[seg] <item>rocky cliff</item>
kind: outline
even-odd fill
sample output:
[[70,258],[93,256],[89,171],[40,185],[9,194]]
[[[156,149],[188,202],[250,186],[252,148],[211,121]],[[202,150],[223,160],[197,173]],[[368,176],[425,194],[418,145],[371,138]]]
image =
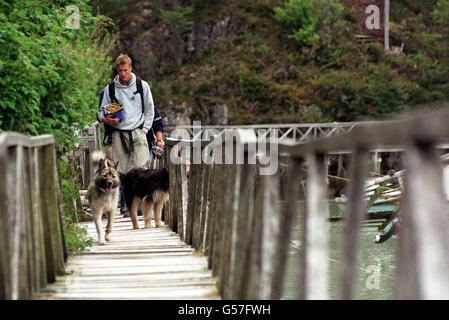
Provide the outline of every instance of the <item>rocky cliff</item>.
[[[204,124],[231,124],[354,121],[385,117],[413,108],[417,105],[448,98],[449,50],[446,42],[449,37],[446,9],[448,0],[426,0],[395,1],[391,7],[390,40],[391,48],[401,48],[390,52],[384,51],[382,37],[360,42],[357,37],[365,10],[360,6],[368,1],[358,1],[359,6],[355,7],[352,0],[314,0],[309,3],[284,0],[96,0],[101,13],[114,18],[119,28],[119,44],[111,55],[115,56],[120,52],[129,54],[133,60],[135,72],[150,83],[156,104],[169,125],[190,124],[192,120],[200,120]],[[294,39],[294,31],[298,36],[298,25],[288,25],[289,18],[297,23],[303,19],[314,22],[303,30],[308,37],[306,43]],[[284,20],[275,15],[277,11],[288,6],[305,6],[291,10]]]
[[[246,31],[246,26],[241,18],[242,9],[231,12],[224,12],[218,19],[196,22],[192,21],[192,12],[187,17],[182,14],[181,9],[186,8],[190,1],[166,0],[145,0],[136,2],[127,1],[117,20],[119,27],[119,42],[113,53],[113,57],[119,53],[127,53],[133,60],[134,71],[153,86],[157,86],[156,81],[178,69],[185,63],[193,59],[209,49],[218,39]],[[168,125],[181,125],[190,124],[193,108],[199,108],[204,116],[202,120],[206,124],[228,124],[228,106],[223,103],[210,102],[201,98],[196,106],[188,105],[186,101],[165,101],[158,106]],[[103,7],[104,14],[110,14],[111,8]],[[176,14],[163,16],[163,11]],[[156,103],[158,102],[158,97],[154,96]]]

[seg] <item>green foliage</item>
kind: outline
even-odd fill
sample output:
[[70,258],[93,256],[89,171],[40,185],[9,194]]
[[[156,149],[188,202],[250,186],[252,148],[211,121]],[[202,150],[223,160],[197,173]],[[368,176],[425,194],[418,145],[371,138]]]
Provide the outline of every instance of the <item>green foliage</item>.
[[314,99],[321,107],[325,115],[337,121],[349,121],[354,119],[357,115],[361,114],[359,96],[362,91],[362,85],[356,73],[345,71],[334,71],[322,75],[317,79],[311,82],[316,91]]
[[207,8],[210,6],[212,6],[218,3],[222,3],[227,1],[225,0],[193,0],[190,2],[192,2],[195,9],[200,10]]
[[[106,31],[113,26],[108,18],[100,16],[94,17],[87,0],[69,0],[49,1],[28,0],[22,1],[0,1],[1,11],[0,20],[0,131],[15,131],[30,135],[53,134],[56,139],[57,155],[60,160],[68,151],[75,149],[75,130],[95,121],[95,111],[98,91],[103,87],[110,69],[107,54],[113,42],[107,41],[114,38]],[[64,204],[68,221],[73,221],[73,199],[79,196],[75,189],[75,185],[69,183],[74,180],[64,167],[64,161],[59,160],[58,168],[61,173]],[[70,10],[70,5],[75,6],[80,11]],[[74,20],[79,17],[79,29]]]
[[93,239],[90,237],[88,235],[86,228],[85,228],[73,223],[66,215],[64,223],[64,232],[66,243],[66,247],[69,254],[73,254],[84,251],[92,245]]
[[402,111],[405,104],[409,97],[410,87],[407,81],[386,66],[369,65],[366,69],[358,70],[350,72],[344,71],[334,72],[320,76],[313,84],[316,89],[316,94],[315,99],[319,101],[326,115],[338,121],[350,121],[368,116],[383,117]]
[[438,1],[432,13],[432,17],[434,18],[435,22],[439,28],[439,29],[442,33],[445,40],[449,42],[449,0],[438,0]]
[[73,147],[73,135],[76,128],[94,120],[94,114],[91,110],[99,88],[104,82],[103,77],[108,70],[106,52],[97,42],[91,40],[90,36],[95,32],[97,24],[106,20],[92,17],[89,13],[89,8],[84,1],[69,2],[78,6],[80,10],[80,29],[69,29],[64,26],[69,16],[64,9],[65,1],[59,1],[57,6],[50,1],[42,5],[40,1],[30,0],[28,1],[13,1],[9,6],[9,16],[3,15],[0,24],[0,84],[8,90],[0,90],[0,129],[20,132],[34,135],[46,133],[55,133],[59,147]]
[[367,86],[363,96],[362,105],[365,106],[365,112],[377,116],[384,116],[393,114],[401,111],[408,97],[407,92],[406,84],[398,77],[396,73],[385,66],[379,66],[381,67],[375,66],[369,73]]
[[238,84],[238,91],[248,99],[251,100],[255,100],[263,103],[267,101],[271,98],[270,89],[270,84],[259,77],[255,73],[247,72],[241,70],[237,70],[234,75],[235,77],[235,83]]
[[161,16],[162,20],[167,22],[176,29],[183,31],[187,31],[192,29],[194,22],[190,19],[185,16],[192,14],[193,10],[193,5],[185,7],[178,6],[176,10],[161,10]]
[[318,20],[317,18],[313,16],[313,8],[314,10],[313,2],[309,0],[290,0],[285,4],[285,8],[275,6],[274,10],[277,20],[286,26],[290,33],[287,38],[293,39],[298,46],[309,45],[315,40],[320,39],[316,31]]
[[[390,43],[392,48],[403,47],[403,53],[384,51],[382,39],[362,43],[355,39],[358,20],[355,15],[355,11],[343,0],[265,0],[207,1],[200,0],[191,2],[195,8],[194,13],[187,15],[198,27],[207,26],[211,28],[226,16],[230,17],[227,34],[209,46],[196,45],[195,50],[174,73],[162,76],[157,80],[159,105],[168,105],[173,101],[178,105],[192,106],[194,118],[201,115],[205,107],[214,105],[211,101],[219,100],[229,107],[231,124],[248,123],[333,121],[353,121],[359,119],[386,117],[404,110],[404,105],[411,109],[423,104],[449,97],[449,0],[398,0],[391,3]],[[204,104],[198,107],[200,99]]]

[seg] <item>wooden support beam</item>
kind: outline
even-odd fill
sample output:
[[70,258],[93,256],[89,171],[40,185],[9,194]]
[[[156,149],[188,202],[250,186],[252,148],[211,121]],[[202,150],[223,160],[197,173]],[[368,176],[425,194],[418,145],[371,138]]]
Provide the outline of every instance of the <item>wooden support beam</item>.
[[359,237],[361,216],[364,211],[364,206],[363,201],[365,182],[368,173],[369,155],[367,148],[359,146],[354,151],[352,158],[351,165],[350,193],[348,202],[343,243],[343,262],[340,269],[339,290],[339,298],[345,300],[354,298],[354,284],[357,277],[357,271],[359,244]]
[[403,217],[400,232],[400,241],[395,292],[395,299],[449,299],[449,224],[445,199],[442,186],[442,167],[438,156],[430,143],[418,142],[411,145],[406,153],[406,193]]
[[324,153],[313,153],[308,156],[307,160],[309,169],[306,182],[306,207],[303,225],[303,249],[301,257],[301,271],[299,297],[301,299],[326,299],[328,295],[327,291],[328,281],[328,224],[329,210],[327,200],[327,188],[326,179],[327,175],[326,158]]
[[261,262],[260,289],[258,299],[270,299],[273,294],[273,281],[276,277],[275,272],[276,257],[278,256],[279,240],[281,237],[281,232],[289,232],[281,228],[281,222],[282,210],[279,202],[280,198],[279,193],[279,177],[276,173],[272,175],[265,175],[261,176],[261,190],[259,188],[261,204],[262,225]]
[[233,292],[233,297],[239,299],[243,299],[247,298],[249,270],[249,259],[251,244],[250,238],[251,222],[253,220],[255,183],[256,177],[256,165],[244,164],[239,172],[241,176],[240,180],[238,210],[237,216],[235,217],[236,221],[233,239],[233,247],[235,251],[232,256],[232,261],[234,277]]
[[48,281],[53,282],[55,281],[57,275],[63,274],[64,270],[64,256],[62,243],[64,241],[64,236],[61,232],[61,214],[59,210],[57,195],[56,162],[56,158],[54,145],[42,147],[41,160],[42,167],[40,179],[40,184],[42,188],[41,197],[41,205],[43,216],[43,227],[45,239],[47,274]]
[[302,185],[302,180],[301,168],[304,162],[304,158],[292,158],[290,162],[291,164],[287,172],[287,183],[285,195],[285,200],[283,204],[282,211],[280,218],[280,227],[281,231],[278,236],[277,243],[277,248],[275,252],[273,276],[271,280],[271,290],[270,299],[277,300],[282,298],[282,291],[285,277],[287,262],[287,257],[290,245],[290,237],[292,225],[298,212],[297,204],[299,191]]

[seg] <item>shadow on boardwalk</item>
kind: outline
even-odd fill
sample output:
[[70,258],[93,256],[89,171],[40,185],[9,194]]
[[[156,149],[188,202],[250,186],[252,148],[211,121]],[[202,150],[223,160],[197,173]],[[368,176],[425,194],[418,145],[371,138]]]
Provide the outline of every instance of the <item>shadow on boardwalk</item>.
[[[83,223],[87,228],[89,235],[94,239],[94,243],[90,250],[70,257],[66,265],[66,276],[58,277],[56,282],[50,285],[39,294],[35,299],[183,299],[219,299],[213,277],[207,266],[207,258],[203,256],[196,256],[193,249],[180,240],[179,236],[171,231],[167,227],[159,228],[133,230],[130,219],[116,216],[115,223],[110,242],[104,246],[98,245],[96,231],[93,222]],[[140,225],[143,229],[143,218],[139,217]]]

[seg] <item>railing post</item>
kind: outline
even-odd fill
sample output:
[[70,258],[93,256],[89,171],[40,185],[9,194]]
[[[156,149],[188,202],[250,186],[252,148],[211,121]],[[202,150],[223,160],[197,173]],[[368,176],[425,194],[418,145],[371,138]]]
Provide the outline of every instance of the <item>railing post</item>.
[[[275,269],[278,246],[278,241],[280,237],[281,229],[281,214],[282,216],[279,200],[279,174],[277,174],[260,176],[261,180],[260,198],[255,197],[262,203],[261,212],[262,223],[261,252],[261,273],[258,299],[270,299],[272,295],[272,288],[273,280],[275,277]],[[282,230],[282,232],[289,232],[286,230]]]
[[192,244],[193,231],[194,225],[194,217],[196,210],[196,201],[197,189],[202,188],[201,184],[202,182],[199,175],[201,168],[199,164],[190,164],[190,169],[188,189],[187,213],[186,222],[186,228],[185,226],[186,231],[184,239],[185,242],[190,245]]
[[249,256],[251,248],[250,246],[251,242],[249,237],[254,208],[254,194],[256,174],[256,165],[248,164],[243,164],[240,169],[239,173],[241,177],[240,180],[238,210],[235,218],[236,224],[235,222],[233,241],[233,253],[231,256],[231,260],[234,278],[232,288],[233,298],[239,299],[243,299],[247,298],[247,287],[249,275],[249,262],[247,258]]
[[210,188],[209,192],[210,196],[209,207],[208,212],[205,237],[204,244],[204,254],[208,256],[208,262],[209,268],[213,268],[213,253],[212,255],[214,244],[214,237],[216,213],[217,201],[217,192],[218,194],[217,187],[218,189],[217,183],[218,179],[217,174],[218,174],[217,169],[218,171],[216,163],[211,165]]
[[411,145],[406,152],[406,181],[405,206],[400,230],[399,247],[395,295],[395,299],[449,299],[449,229],[447,211],[447,205],[444,200],[442,175],[442,167],[438,156],[430,143],[422,142]]
[[287,261],[287,254],[289,249],[292,224],[298,212],[298,208],[297,204],[302,177],[301,170],[304,160],[303,158],[292,157],[290,162],[291,166],[287,169],[287,174],[285,196],[280,223],[280,230],[283,230],[279,234],[274,260],[274,269],[271,287],[271,294],[270,299],[279,300],[282,296],[282,290],[285,276]]
[[178,163],[179,154],[176,146],[170,146],[167,146],[167,152],[169,171],[169,179],[170,177],[169,186],[170,197],[169,202],[169,218],[167,222],[166,222],[173,231],[178,233],[182,239],[183,237],[182,219],[179,221],[179,216],[182,216],[182,188],[181,169],[182,163]]
[[199,250],[204,253],[205,252],[206,242],[207,228],[209,216],[210,199],[211,191],[211,182],[213,166],[212,164],[204,164],[204,181],[202,197],[203,201],[201,209],[201,224],[199,232],[200,233],[199,246]]
[[61,232],[61,213],[59,212],[59,208],[57,194],[56,159],[54,145],[49,145],[47,146],[43,146],[41,152],[42,159],[41,161],[42,167],[40,179],[41,184],[41,204],[43,219],[43,226],[45,240],[47,272],[47,278],[49,282],[54,282],[56,275],[64,273],[64,256],[62,243],[64,240],[64,236]]
[[234,204],[237,201],[235,191],[237,187],[238,190],[240,181],[237,180],[236,169],[236,165],[232,164],[224,165],[224,187],[221,191],[223,194],[223,200],[222,204],[223,208],[221,212],[222,216],[221,230],[222,234],[221,239],[222,243],[220,247],[221,251],[220,258],[220,277],[219,288],[221,289],[222,295],[226,300],[232,298],[231,294],[232,290],[232,279],[233,275],[231,272],[232,265],[231,264],[232,236],[235,209]]
[[363,196],[365,183],[368,171],[369,159],[369,154],[367,148],[361,146],[357,146],[354,151],[351,162],[351,174],[349,194],[343,244],[343,262],[340,268],[339,298],[345,300],[352,299],[354,295],[354,282],[357,277],[357,270],[360,226],[361,216],[364,211]]
[[45,249],[42,220],[42,211],[40,199],[41,188],[40,185],[40,175],[39,148],[35,148],[32,149],[30,157],[31,189],[31,206],[33,237],[34,264],[36,269],[35,271],[38,283],[40,288],[45,287],[47,282],[45,255]]
[[[0,208],[0,300],[11,299],[11,281],[10,258],[8,236],[8,202],[8,192],[6,187],[2,187],[0,190]],[[4,183],[8,183],[8,148],[6,142],[6,134],[0,134],[0,178]]]
[[213,231],[211,235],[211,241],[212,241],[210,249],[211,249],[210,253],[212,261],[212,267],[213,275],[216,276],[220,275],[221,255],[220,250],[222,249],[223,229],[223,201],[225,185],[226,181],[225,176],[225,164],[215,164],[214,167],[215,189],[214,196],[214,200],[213,227]]
[[193,217],[192,238],[192,245],[195,249],[200,250],[202,238],[202,232],[201,234],[202,224],[204,219],[203,212],[203,206],[205,206],[205,200],[203,196],[204,195],[205,181],[205,174],[206,166],[203,164],[198,164],[198,175],[196,184],[194,202],[195,200],[195,209]]
[[326,184],[327,173],[326,158],[324,153],[318,153],[312,152],[308,157],[308,171],[306,183],[306,207],[303,224],[303,249],[301,257],[300,299],[327,299],[328,273],[328,224],[329,210],[327,200],[327,182]]
[[25,220],[23,201],[23,193],[21,189],[23,183],[22,178],[23,147],[21,146],[14,146],[8,148],[7,152],[8,156],[8,161],[7,165],[8,175],[6,181],[6,185],[10,186],[10,195],[4,200],[8,203],[6,220],[8,225],[7,238],[9,257],[10,279],[8,279],[10,286],[10,300],[25,299],[28,294],[27,290],[23,286],[27,279],[21,279],[22,276],[27,274],[26,266],[21,259],[27,256],[24,245],[26,245],[26,234],[24,228]]
[[260,289],[261,258],[262,224],[261,201],[262,192],[260,192],[261,177],[256,173],[255,182],[255,197],[253,211],[249,220],[249,232],[246,238],[248,238],[246,248],[245,267],[243,291],[244,296],[241,299],[258,299],[258,293]]

